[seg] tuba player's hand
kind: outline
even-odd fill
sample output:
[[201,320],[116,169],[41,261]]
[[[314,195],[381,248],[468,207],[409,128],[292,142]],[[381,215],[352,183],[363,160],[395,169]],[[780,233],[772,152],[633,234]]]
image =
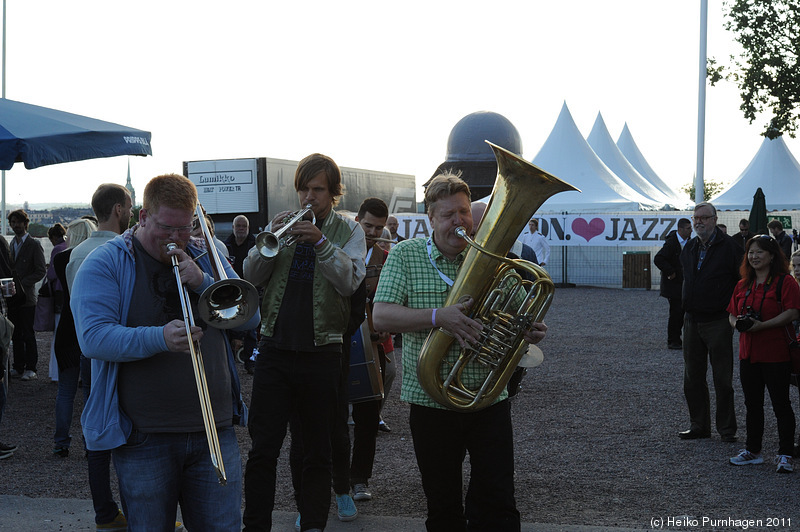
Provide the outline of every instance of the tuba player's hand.
[[535,344],[541,341],[546,336],[547,326],[542,322],[537,322],[532,324],[531,328],[524,332],[523,336],[525,341],[531,344]]
[[454,336],[463,349],[468,344],[473,343],[478,341],[480,337],[480,331],[484,328],[481,323],[468,317],[465,313],[474,303],[473,298],[463,303],[457,303],[448,307],[436,308],[435,321],[434,325],[443,329]]

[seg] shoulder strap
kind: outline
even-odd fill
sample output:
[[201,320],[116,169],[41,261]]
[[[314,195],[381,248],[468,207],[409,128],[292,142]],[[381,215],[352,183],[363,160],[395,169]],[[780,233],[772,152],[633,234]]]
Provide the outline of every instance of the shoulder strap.
[[782,291],[782,286],[784,279],[787,275],[786,274],[782,274],[779,278],[776,287],[776,298],[780,308],[781,308],[782,311],[781,299]]

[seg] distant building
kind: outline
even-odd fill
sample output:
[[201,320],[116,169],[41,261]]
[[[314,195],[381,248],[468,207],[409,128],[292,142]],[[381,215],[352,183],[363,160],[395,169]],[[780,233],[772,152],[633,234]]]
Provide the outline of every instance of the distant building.
[[134,188],[131,182],[130,169],[130,163],[128,160],[128,168],[127,181],[125,186],[131,195],[132,205],[135,206],[137,205],[136,200],[136,196]]

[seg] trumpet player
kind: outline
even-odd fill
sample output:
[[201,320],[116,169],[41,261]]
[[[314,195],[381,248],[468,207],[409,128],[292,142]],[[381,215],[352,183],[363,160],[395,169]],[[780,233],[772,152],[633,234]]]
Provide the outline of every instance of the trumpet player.
[[[507,393],[503,391],[494,404],[482,410],[465,413],[444,409],[424,392],[417,378],[417,357],[431,328],[442,328],[456,338],[447,360],[457,357],[457,348],[478,340],[483,325],[464,314],[475,303],[471,300],[446,307],[442,307],[466,254],[467,242],[456,234],[455,229],[463,226],[469,235],[473,226],[469,186],[456,175],[445,173],[432,179],[425,193],[425,201],[433,232],[431,238],[404,240],[392,249],[383,268],[375,297],[373,321],[376,330],[403,332],[403,362],[401,399],[410,403],[410,424],[416,457],[428,506],[427,531],[462,531],[467,530],[520,531],[520,517],[514,498],[514,465],[512,427]],[[536,343],[545,337],[546,325],[535,322],[524,334],[526,342]],[[466,453],[470,456],[471,473],[465,504],[462,500],[462,467]],[[481,376],[478,368],[470,368],[464,378],[471,380]]]
[[[152,178],[145,188],[138,224],[94,250],[82,263],[75,276],[71,301],[79,342],[85,356],[92,359],[92,389],[81,419],[88,450],[101,451],[111,449],[123,499],[127,507],[128,531],[174,531],[178,502],[187,529],[237,531],[241,529],[241,458],[233,425],[244,415],[232,353],[223,332],[198,321],[198,326],[188,327],[180,303],[178,281],[173,271],[172,256],[178,257],[181,282],[188,287],[195,317],[199,294],[215,281],[207,252],[208,240],[191,237],[197,200],[195,184],[181,175],[169,174]],[[222,459],[227,466],[227,485],[220,485],[209,455],[209,445],[189,348],[190,340],[198,341],[202,349],[207,383]],[[257,311],[240,329],[253,328],[261,320]],[[237,276],[225,261],[225,273],[230,279]],[[168,251],[171,242],[178,246]]]
[[[271,222],[268,231],[286,235],[293,242],[267,254],[258,245],[249,252],[244,264],[245,278],[265,291],[262,303],[261,341],[254,374],[249,427],[252,443],[245,471],[245,530],[270,530],[275,497],[277,463],[291,414],[298,422],[303,452],[301,488],[296,494],[301,530],[321,530],[325,528],[330,504],[331,476],[331,429],[334,418],[341,367],[342,345],[350,313],[350,297],[365,278],[365,235],[359,224],[336,213],[333,209],[342,193],[341,172],[335,162],[325,155],[313,154],[299,162],[294,183],[300,207],[310,205],[315,219],[298,221],[282,232],[287,219],[296,219],[289,212],[279,213]],[[355,517],[355,507],[346,517]]]

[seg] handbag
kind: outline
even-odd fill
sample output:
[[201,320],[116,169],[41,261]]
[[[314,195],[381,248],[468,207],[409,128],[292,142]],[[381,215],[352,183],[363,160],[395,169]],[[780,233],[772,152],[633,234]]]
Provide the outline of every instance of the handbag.
[[[784,328],[787,334],[788,340],[791,369],[791,374],[793,375],[792,384],[798,385],[798,380],[797,376],[800,375],[800,342],[795,334],[793,325],[789,324]],[[783,280],[788,276],[784,275],[779,278],[776,290],[776,297],[781,313],[784,309],[781,300],[781,291]]]
[[789,347],[790,352],[791,372],[794,375],[800,375],[800,343],[796,340],[789,344],[791,345]]
[[55,302],[50,290],[49,282],[45,282],[40,290],[36,306],[33,327],[36,332],[54,331],[55,327]]

